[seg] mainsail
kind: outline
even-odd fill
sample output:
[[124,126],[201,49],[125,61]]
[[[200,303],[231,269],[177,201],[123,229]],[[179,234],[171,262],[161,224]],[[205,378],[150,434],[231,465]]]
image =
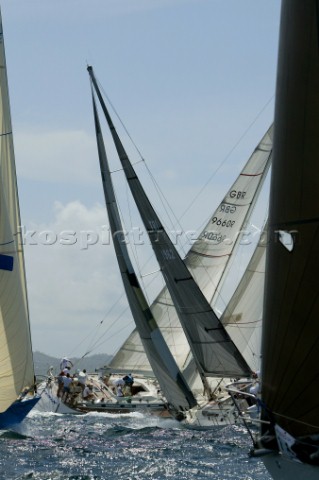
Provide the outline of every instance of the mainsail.
[[[123,282],[130,308],[146,354],[153,371],[169,404],[178,410],[193,408],[197,403],[193,395],[167,346],[152,314],[146,299],[140,286],[132,264],[130,260],[124,237],[124,232],[117,205],[102,134],[93,92],[92,90],[92,98],[97,142],[101,173],[104,192],[114,246]],[[94,76],[92,67],[87,67],[93,82]]]
[[183,327],[203,382],[205,376],[220,376],[224,377],[241,376],[247,376],[251,374],[251,370],[212,309],[209,303],[194,280],[186,266],[173,245],[147,197],[118,136],[94,77],[92,77],[94,87],[100,102],[108,124],[131,191],[148,234],[159,265]]
[[[228,191],[206,225],[184,260],[200,288],[213,308],[217,297],[215,293],[222,282],[231,259],[240,241],[242,232],[248,223],[271,163],[273,126],[270,126],[250,157],[237,178]],[[174,305],[166,285],[151,304],[151,310],[162,332],[166,342],[172,352],[180,368],[184,370],[189,359],[189,346]],[[114,368],[124,365],[129,369],[137,368],[144,372],[149,374],[150,368],[136,330],[134,330],[111,361]],[[256,357],[250,367],[256,369]]]
[[[319,433],[319,401],[318,392],[319,370],[318,354],[319,350],[319,284],[318,280],[319,264],[319,204],[318,200],[319,184],[319,97],[318,93],[319,77],[319,25],[318,2],[313,0],[283,0],[282,6],[276,96],[273,164],[270,195],[269,238],[266,266],[265,305],[263,323],[262,398],[264,407],[263,415],[295,437]],[[310,462],[318,461],[318,452],[316,454]],[[264,425],[262,430],[266,431],[268,427]],[[305,454],[305,444],[301,453]]]
[[0,180],[1,184],[0,193],[0,412],[4,412],[27,387],[31,387],[34,382],[34,374],[26,286],[20,222],[13,142],[5,54],[1,17],[0,13]]

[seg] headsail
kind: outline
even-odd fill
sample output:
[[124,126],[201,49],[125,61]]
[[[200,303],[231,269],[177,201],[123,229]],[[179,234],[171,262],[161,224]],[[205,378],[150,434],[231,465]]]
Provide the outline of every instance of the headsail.
[[[105,198],[113,240],[115,250],[124,286],[130,307],[145,351],[155,375],[168,402],[177,410],[193,408],[197,403],[164,340],[162,335],[150,310],[146,299],[140,286],[128,253],[126,244],[124,240],[124,232],[117,205],[107,158],[101,129],[93,93],[92,95],[96,134],[100,165]],[[87,67],[93,83],[94,76],[92,67]]]
[[[185,263],[213,308],[216,296],[215,291],[223,280],[227,266],[241,238],[240,233],[248,223],[271,163],[272,149],[273,126],[271,125],[257,146],[226,195],[222,200],[185,258]],[[155,299],[151,306],[151,310],[162,332],[164,337],[180,368],[184,370],[189,354],[189,346],[168,289],[164,287]],[[112,360],[112,366],[129,365],[138,366],[144,373],[149,372],[150,368],[137,334],[134,330]],[[237,192],[244,192],[240,196]]]
[[149,236],[167,286],[187,337],[199,371],[202,377],[209,376],[243,376],[250,375],[251,371],[247,364],[213,311],[209,304],[173,245],[149,201],[121,143],[95,80],[93,77],[93,84],[105,115],[129,185],[144,224]]
[[261,340],[262,322],[265,270],[266,248],[267,244],[266,225],[249,263],[240,282],[237,287],[220,319],[234,342],[241,352],[251,369],[258,371],[260,370],[261,356]]
[[207,299],[213,305],[219,291],[219,282],[227,275],[229,261],[239,243],[245,235],[245,230],[251,216],[271,163],[273,130],[273,125],[271,125],[255,149],[248,161],[214,213],[186,257],[185,262]]
[[21,233],[15,164],[7,76],[3,35],[1,17],[0,18],[0,181],[1,185],[0,192],[0,412],[5,411],[16,399],[24,389],[33,385],[34,381],[34,376],[26,285]]
[[319,256],[318,252],[319,238],[319,137],[318,133],[319,117],[319,51],[318,47],[319,31],[318,2],[313,0],[283,0],[282,6],[275,110],[274,152],[270,196],[269,231],[269,245],[266,264],[265,306],[263,324],[262,399],[267,408],[264,417],[271,411],[271,420],[295,437],[319,433],[319,401],[318,392],[319,370],[318,354],[319,348]]

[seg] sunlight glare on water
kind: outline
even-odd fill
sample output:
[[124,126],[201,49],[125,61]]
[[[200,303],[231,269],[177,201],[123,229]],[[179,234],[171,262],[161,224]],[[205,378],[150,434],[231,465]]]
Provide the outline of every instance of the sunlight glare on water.
[[114,477],[121,480],[162,479],[199,480],[206,479],[227,480],[269,480],[270,477],[259,459],[249,457],[250,439],[243,427],[227,426],[207,431],[197,431],[184,428],[176,421],[137,413],[121,415],[94,413],[78,416],[32,412],[17,432],[4,432],[0,438],[0,479],[7,480],[29,479],[44,480],[106,480]]

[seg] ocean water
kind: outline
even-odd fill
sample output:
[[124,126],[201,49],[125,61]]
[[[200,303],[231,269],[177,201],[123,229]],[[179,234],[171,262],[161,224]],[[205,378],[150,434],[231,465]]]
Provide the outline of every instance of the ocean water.
[[153,480],[169,479],[192,480],[212,479],[221,480],[271,480],[260,459],[249,457],[250,439],[243,426],[225,426],[212,430],[200,431],[187,429],[174,420],[158,418],[137,413],[124,415],[98,414],[89,414],[81,416],[37,413],[32,411],[17,431],[1,431],[0,442],[0,480],[32,479],[41,480],[138,480],[142,479]]

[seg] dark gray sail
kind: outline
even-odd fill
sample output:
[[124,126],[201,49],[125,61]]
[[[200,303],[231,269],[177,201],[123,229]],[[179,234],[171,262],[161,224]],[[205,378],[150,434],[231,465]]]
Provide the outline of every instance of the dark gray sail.
[[319,433],[319,283],[318,279],[319,265],[319,54],[319,27],[318,2],[314,0],[283,0],[282,6],[274,126],[274,144],[270,198],[269,231],[269,242],[266,265],[266,277],[262,349],[262,397],[265,407],[263,416],[278,425],[294,437]]
[[[97,144],[103,187],[113,241],[122,278],[128,300],[136,326],[140,335],[143,345],[151,366],[165,396],[171,406],[178,411],[194,407],[197,403],[166,344],[147,303],[130,260],[125,241],[123,228],[116,201],[102,134],[94,97],[92,91],[92,96]],[[92,69],[88,70],[92,76]]]
[[[213,309],[219,296],[219,290],[230,270],[229,266],[242,237],[238,232],[245,231],[250,219],[271,162],[272,142],[272,125],[263,136],[238,176],[214,212],[185,257],[184,262]],[[166,285],[156,297],[150,307],[166,342],[194,393],[194,377],[188,378],[184,369],[189,359],[190,350],[188,342]],[[146,373],[150,368],[137,334],[134,330],[112,359],[110,366],[126,365],[127,370],[133,369],[129,365],[139,365],[141,371]],[[247,314],[248,306],[250,318],[252,318],[251,305],[262,304],[263,286],[259,294],[254,290],[251,297],[241,300],[237,296],[237,300]],[[260,365],[256,364],[256,355],[252,363],[243,355],[250,367],[254,371],[260,370]],[[236,345],[243,354],[241,347],[234,339],[228,325],[226,329]],[[257,328],[261,332],[261,321]],[[195,381],[198,386],[197,377]],[[260,352],[260,344],[258,350]]]
[[92,81],[111,132],[121,162],[130,188],[149,236],[162,273],[188,340],[198,368],[203,380],[207,376],[219,376],[226,377],[251,375],[251,370],[213,311],[211,307],[193,278],[164,229],[159,219],[147,197],[119,138],[100,92],[95,79],[91,74]]

